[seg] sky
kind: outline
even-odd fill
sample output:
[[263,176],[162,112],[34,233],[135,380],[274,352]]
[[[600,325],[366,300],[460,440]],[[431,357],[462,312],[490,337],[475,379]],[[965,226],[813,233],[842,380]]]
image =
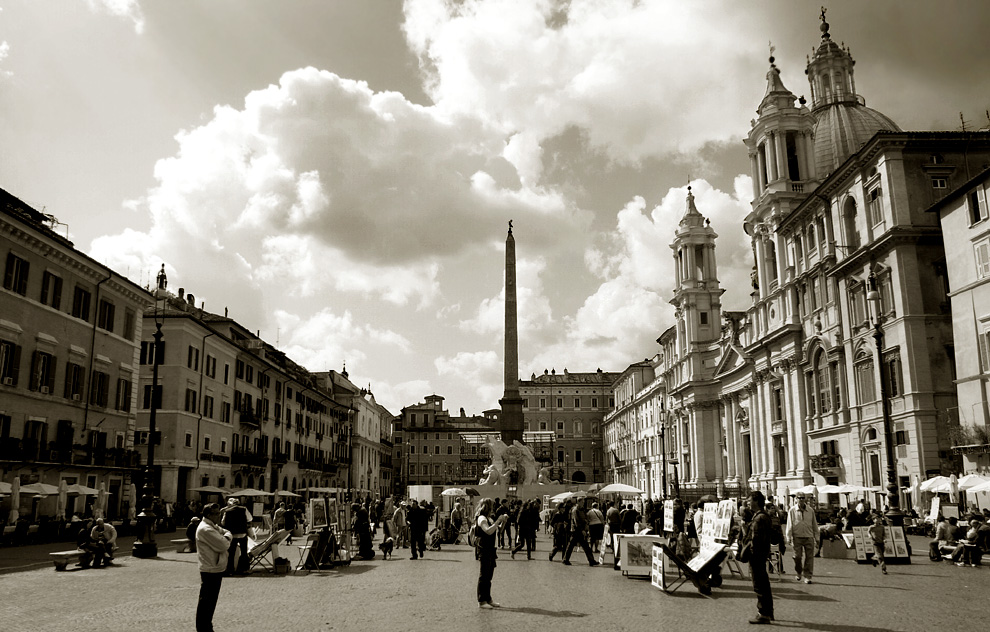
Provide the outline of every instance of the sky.
[[[510,218],[516,239],[520,378],[545,371],[619,371],[660,351],[655,338],[672,324],[672,234],[684,211],[687,185],[718,234],[717,259],[725,310],[748,308],[751,248],[741,226],[753,196],[744,137],[765,90],[771,42],[784,84],[796,95],[811,95],[803,70],[820,37],[819,1],[500,0],[0,0],[0,187],[54,217],[77,248],[146,287],[164,262],[172,291],[182,287],[210,312],[228,314],[313,372],[343,368],[394,414],[434,393],[471,415],[497,407],[502,385],[504,239]],[[832,39],[848,46],[856,62],[856,87],[867,103],[910,131],[974,129],[990,125],[987,75],[982,66],[990,2],[844,0],[827,4]]]

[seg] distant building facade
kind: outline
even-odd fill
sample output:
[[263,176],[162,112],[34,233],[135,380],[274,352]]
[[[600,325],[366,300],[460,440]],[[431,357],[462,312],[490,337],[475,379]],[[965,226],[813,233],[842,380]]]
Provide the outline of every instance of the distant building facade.
[[[0,190],[0,265],[4,265],[0,302],[0,474],[6,483],[19,476],[20,484],[43,483],[58,487],[62,480],[108,491],[107,515],[111,518],[126,517],[129,487],[142,464],[133,446],[138,375],[138,353],[143,324],[140,315],[152,299],[148,292],[82,253],[54,230],[55,218],[40,213],[6,191]],[[57,494],[38,499],[32,494],[20,494],[20,515],[32,517],[36,501],[42,514],[55,515]],[[67,514],[84,510],[88,497],[69,497]],[[8,515],[9,497],[0,504]]]
[[[605,466],[602,422],[614,404],[612,385],[619,374],[605,371],[571,373],[566,369],[560,374],[545,370],[543,375],[532,374],[530,380],[519,380],[519,391],[523,404],[525,430],[534,433],[553,433],[554,439],[550,456],[552,480],[568,483],[593,483],[605,481]],[[533,455],[545,462],[544,448]],[[543,441],[537,445],[546,446],[547,441]]]

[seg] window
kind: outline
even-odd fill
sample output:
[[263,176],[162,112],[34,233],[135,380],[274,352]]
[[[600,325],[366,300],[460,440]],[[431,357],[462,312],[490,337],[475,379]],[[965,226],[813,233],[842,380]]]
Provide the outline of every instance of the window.
[[947,180],[944,178],[936,177],[931,179],[932,189],[947,189]]
[[221,403],[221,422],[230,424],[231,420],[231,403],[226,401]]
[[909,439],[909,435],[907,431],[895,431],[894,444],[897,445],[906,445],[910,443]]
[[904,394],[904,388],[902,379],[901,364],[900,357],[898,352],[888,352],[883,355],[885,378],[887,379],[888,393],[889,397],[898,397]]
[[248,383],[252,383],[254,378],[254,369],[251,365],[246,365],[245,370],[245,379]]
[[99,300],[97,326],[107,331],[112,332],[114,328],[114,324],[115,306],[110,302],[104,299]]
[[193,436],[191,432],[186,432],[185,435],[185,439],[184,446],[188,448],[192,447]]
[[224,374],[223,382],[225,385],[229,383],[229,364],[225,363]]
[[700,311],[699,314],[699,319],[700,325],[708,325],[708,312],[706,311]]
[[55,359],[51,354],[36,350],[33,355],[32,362],[31,377],[29,387],[30,390],[39,392],[46,394],[52,393],[54,385],[55,373]]
[[579,420],[575,420],[573,423],[575,436],[583,436],[583,423]]
[[449,455],[451,455],[453,454],[453,450],[451,445],[448,445],[447,448],[447,452],[445,452]]
[[26,295],[28,273],[29,271],[29,264],[26,260],[19,257],[10,251],[7,258],[3,288],[15,292],[22,295]]
[[545,421],[541,421],[539,424],[541,432],[542,431],[546,431],[547,429],[547,422]]
[[778,422],[784,420],[784,407],[782,391],[782,384],[774,384],[772,387],[772,399],[773,413],[774,415],[773,420]]
[[984,278],[990,276],[990,239],[984,239],[974,245],[975,250],[978,278]]
[[235,365],[235,378],[240,380],[244,378],[245,368],[245,363],[241,360],[236,360]]
[[208,355],[207,354],[205,364],[205,372],[208,377],[215,379],[216,377],[216,366],[217,362],[215,357]]
[[556,433],[558,437],[562,437],[564,433],[564,422],[560,421],[559,420],[556,424]]
[[867,403],[877,401],[876,393],[873,360],[865,354],[861,354],[855,365],[857,394],[860,403]]
[[581,463],[582,461],[582,450],[578,449],[577,448],[574,452],[574,459],[576,463]]
[[850,289],[850,305],[852,322],[855,326],[861,324],[866,321],[865,286],[861,283],[857,283]]
[[227,440],[225,439],[221,439],[220,444],[220,453],[222,454],[226,454],[227,450]]
[[77,285],[74,290],[72,311],[70,315],[88,322],[90,307],[91,296],[90,292]]
[[881,187],[877,187],[867,192],[867,218],[872,227],[883,222],[882,195]]
[[980,187],[970,193],[968,197],[970,211],[971,223],[974,224],[987,218],[987,209],[985,193]]
[[211,419],[214,417],[214,398],[211,396],[204,396],[203,401],[202,413],[204,417]]
[[857,216],[857,207],[855,199],[851,197],[846,201],[843,213],[843,220],[846,236],[846,241],[849,251],[851,252],[859,248],[861,244],[859,232],[856,224]]
[[62,289],[62,279],[50,272],[45,271],[43,275],[40,302],[51,307],[56,310],[60,308]]
[[[149,384],[144,386],[143,399],[142,408],[146,410],[150,409],[152,404],[152,385]],[[154,387],[154,405],[156,409],[161,409],[162,389],[162,385],[158,385]]]
[[819,409],[822,415],[831,410],[831,391],[830,374],[824,354],[821,354],[815,367],[819,402]]
[[90,386],[90,404],[103,407],[108,406],[109,384],[109,374],[93,369]]
[[197,413],[197,406],[198,400],[197,393],[195,390],[187,388],[185,392],[185,400],[184,411],[192,413]]
[[592,397],[591,400],[591,408],[597,408],[598,406],[598,400],[596,397]]
[[579,397],[575,397],[573,401],[573,406],[576,410],[581,408],[581,400]]
[[16,386],[17,384],[19,371],[21,348],[12,342],[4,340],[0,340],[0,382],[6,386]]
[[434,454],[438,454],[437,455],[441,454],[441,450],[439,445],[435,445],[434,448]]
[[565,459],[565,454],[563,450],[562,449],[557,451],[557,461],[562,463]]
[[122,378],[118,378],[117,383],[115,406],[116,411],[130,412],[131,406],[132,385],[129,380]]
[[540,398],[539,403],[540,401],[540,409],[545,409],[546,407],[546,398]]
[[204,446],[203,444],[204,451],[211,451],[211,438],[209,435],[205,435],[204,438]]
[[808,410],[807,413],[809,416],[813,416],[817,415],[817,400],[815,392],[815,381],[813,372],[807,372],[805,375],[806,384],[807,406]]
[[416,453],[415,452],[415,446],[411,444],[409,446],[409,450],[410,454]]
[[199,358],[200,350],[191,346],[188,346],[187,359],[187,368],[197,371],[199,370]]
[[430,446],[424,445],[422,447],[422,452],[423,454],[427,454],[429,453],[428,448]]
[[562,409],[563,407],[563,398],[556,398],[556,405],[557,409]]
[[66,399],[71,399],[76,401],[80,401],[84,385],[84,371],[82,366],[69,362],[66,364],[66,373],[64,395]]
[[139,361],[141,365],[156,364],[160,366],[163,364],[164,341],[160,342],[158,349],[159,353],[156,353],[156,346],[154,341],[142,341]]

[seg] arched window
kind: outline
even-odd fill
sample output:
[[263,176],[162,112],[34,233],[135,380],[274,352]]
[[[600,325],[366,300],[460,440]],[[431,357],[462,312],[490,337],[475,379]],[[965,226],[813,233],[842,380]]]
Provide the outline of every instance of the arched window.
[[849,197],[846,202],[843,211],[843,222],[847,246],[850,252],[859,248],[861,244],[860,235],[857,226],[857,206],[854,198]]
[[870,442],[877,441],[878,437],[878,433],[877,433],[876,429],[872,427],[867,430],[865,437],[865,441]]
[[264,476],[260,476],[262,477],[259,477],[258,485],[258,489],[264,490],[265,479]]
[[288,481],[287,477],[283,477],[282,486],[282,490],[284,491],[288,491]]
[[234,483],[234,487],[239,488],[243,487],[242,486],[242,480],[241,473],[240,475],[239,473],[235,475]]
[[820,415],[831,411],[831,378],[827,361],[824,352],[819,352],[814,370],[815,374]]

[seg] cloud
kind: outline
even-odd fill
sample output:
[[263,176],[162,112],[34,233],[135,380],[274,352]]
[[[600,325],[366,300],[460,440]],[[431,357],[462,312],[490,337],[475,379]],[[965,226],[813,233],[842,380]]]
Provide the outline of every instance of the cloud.
[[[516,166],[534,161],[541,140],[556,136],[572,126],[584,130],[592,146],[604,150],[614,160],[636,162],[645,157],[691,154],[710,142],[738,139],[759,95],[765,52],[748,27],[756,25],[744,6],[719,5],[722,19],[716,20],[694,4],[671,0],[569,0],[493,0],[485,2],[452,2],[448,0],[410,0],[404,5],[406,38],[427,77],[427,90],[438,107],[451,114],[472,112],[509,131],[524,130],[526,143],[510,152]],[[718,82],[711,81],[713,67],[718,69]],[[535,170],[519,168],[529,176]],[[523,148],[531,157],[522,160]]]
[[[10,47],[7,41],[2,41],[0,44],[0,64],[9,56],[10,51]],[[4,70],[0,67],[0,80],[12,77],[14,72],[10,71]]]
[[[546,271],[547,263],[544,258],[518,259],[516,263],[517,327],[524,342],[527,337],[537,337],[540,332],[554,326],[553,313],[548,299],[544,292],[543,282],[541,276]],[[459,322],[460,330],[483,335],[494,334],[503,335],[505,324],[505,295],[503,286],[498,295],[482,300],[473,317]]]
[[[577,370],[600,367],[606,370],[622,370],[631,363],[653,355],[657,350],[655,339],[674,322],[673,309],[669,302],[673,295],[673,254],[669,246],[686,207],[686,187],[670,188],[660,203],[648,212],[643,198],[636,197],[617,213],[614,230],[605,235],[600,246],[587,250],[585,261],[591,271],[601,279],[601,283],[573,315],[563,319],[563,333],[558,340],[542,349],[529,360],[534,372],[541,367]],[[749,240],[741,229],[741,220],[749,210],[748,196],[752,192],[749,176],[739,176],[731,193],[718,190],[702,179],[691,182],[696,206],[720,236],[716,241],[716,254],[720,286],[727,291],[722,297],[722,310],[744,310],[749,303],[749,269],[752,264]]]
[[129,19],[134,23],[134,28],[136,33],[140,34],[144,33],[145,19],[138,0],[85,0],[91,11],[102,11],[114,16]]
[[[445,356],[437,357],[434,362],[437,373],[451,383],[460,383],[466,385],[474,391],[480,401],[489,402],[494,406],[503,393],[503,365],[500,355],[494,351],[488,350],[475,352],[460,352],[451,357]],[[473,414],[480,414],[480,410]]]
[[[218,105],[208,123],[177,134],[178,153],[155,164],[156,187],[132,207],[146,208],[154,224],[146,237],[135,239],[132,232],[94,241],[99,255],[112,262],[139,259],[143,252],[134,245],[153,243],[175,268],[212,264],[251,286],[279,280],[284,290],[304,297],[327,287],[381,297],[395,304],[428,304],[438,296],[437,277],[442,261],[490,243],[492,235],[500,235],[507,217],[526,223],[534,241],[550,244],[585,231],[592,217],[556,192],[523,185],[513,165],[503,157],[506,135],[466,115],[446,115],[438,109],[413,105],[397,93],[374,93],[365,83],[343,79],[333,73],[307,68],[285,73],[278,84],[248,94],[242,109]],[[146,257],[146,269],[157,268],[157,262]]]

